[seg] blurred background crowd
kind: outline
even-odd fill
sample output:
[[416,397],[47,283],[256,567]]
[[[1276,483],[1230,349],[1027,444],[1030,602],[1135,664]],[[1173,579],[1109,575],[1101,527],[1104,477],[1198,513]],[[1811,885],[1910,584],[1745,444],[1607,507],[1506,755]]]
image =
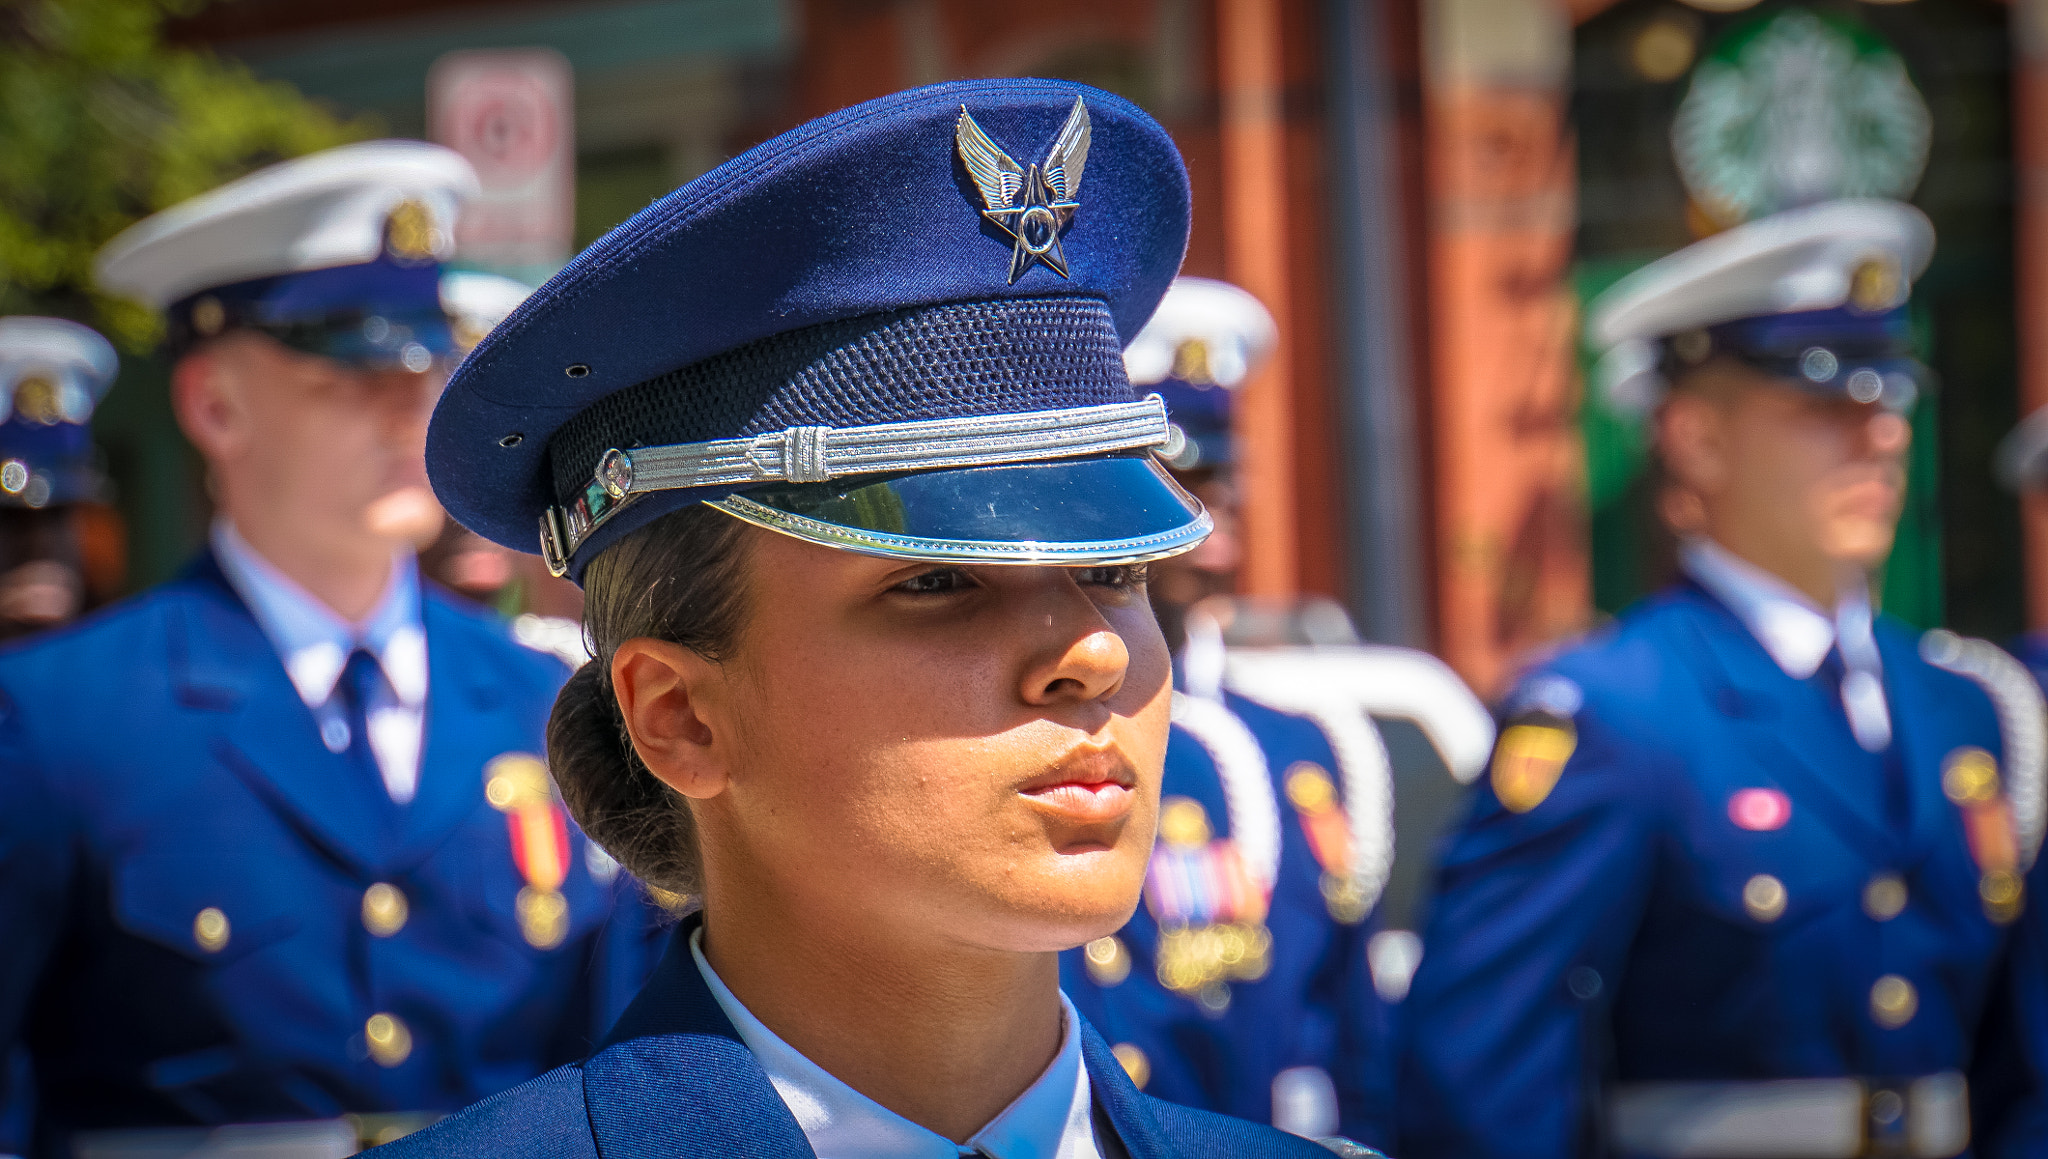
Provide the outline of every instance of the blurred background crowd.
[[[170,578],[206,541],[216,508],[205,464],[179,430],[160,315],[95,285],[94,254],[132,224],[268,164],[384,136],[435,141],[470,161],[482,188],[457,221],[442,294],[469,346],[582,248],[666,192],[796,123],[897,89],[963,76],[1041,76],[1081,81],[1131,99],[1172,132],[1192,175],[1195,223],[1183,273],[1250,294],[1235,346],[1165,335],[1128,356],[1141,389],[1160,382],[1186,441],[1173,465],[1220,516],[1217,537],[1155,580],[1172,639],[1229,648],[1234,680],[1271,689],[1345,680],[1385,756],[1393,850],[1366,897],[1325,896],[1333,919],[1353,926],[1372,910],[1369,978],[1378,1002],[1399,1004],[1415,968],[1434,850],[1496,742],[1488,711],[1529,663],[1669,582],[1678,558],[1647,418],[1603,389],[1585,305],[1656,258],[1786,207],[1850,196],[1909,201],[1930,219],[1939,242],[1910,299],[1911,338],[1929,387],[1912,410],[1907,506],[1875,591],[1882,610],[1912,626],[2005,640],[2048,622],[2048,501],[2000,481],[1998,445],[2048,394],[2048,255],[2048,0],[1041,0],[1019,5],[931,0],[20,0],[0,6],[0,315],[68,318],[106,336],[77,370],[84,402],[17,388],[0,434],[0,516],[0,635],[34,635]],[[542,564],[449,524],[419,539],[422,572],[508,620],[519,641],[580,663],[579,591]],[[1308,1131],[1335,1129],[1337,1094],[1305,1080],[1258,1089],[1253,1104]],[[1131,966],[1123,944],[1089,947],[1089,976],[1113,986]],[[1175,983],[1161,947],[1161,983],[1214,1005],[1216,986]],[[1303,693],[1282,707],[1312,714],[1328,706]],[[1345,724],[1324,722],[1341,766]],[[1294,797],[1306,833],[1318,809]]]

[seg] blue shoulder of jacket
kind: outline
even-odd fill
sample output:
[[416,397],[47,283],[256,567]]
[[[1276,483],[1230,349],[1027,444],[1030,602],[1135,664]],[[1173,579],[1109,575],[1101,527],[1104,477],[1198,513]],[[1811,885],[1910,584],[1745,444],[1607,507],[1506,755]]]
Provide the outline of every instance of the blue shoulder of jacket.
[[1171,1145],[1171,1154],[1179,1159],[1333,1159],[1332,1151],[1313,1141],[1259,1123],[1146,1097],[1147,1107],[1165,1141]]
[[1533,713],[1567,719],[1586,717],[1624,729],[1631,720],[1656,721],[1674,708],[1674,699],[1689,682],[1681,634],[1699,621],[1703,611],[1690,593],[1674,591],[1647,598],[1604,626],[1558,646],[1522,674],[1500,704],[1502,718],[1511,719]]
[[[96,610],[69,624],[0,646],[0,680],[19,696],[41,686],[55,691],[62,687],[42,678],[68,675],[73,681],[83,672],[103,678],[132,668],[142,656],[159,661],[167,623],[173,610],[211,597],[197,581],[179,578]],[[148,657],[151,648],[157,648],[157,656]]]
[[565,1065],[471,1106],[422,1131],[372,1150],[388,1159],[552,1159],[596,1159],[598,1154],[587,1114],[581,1065]]

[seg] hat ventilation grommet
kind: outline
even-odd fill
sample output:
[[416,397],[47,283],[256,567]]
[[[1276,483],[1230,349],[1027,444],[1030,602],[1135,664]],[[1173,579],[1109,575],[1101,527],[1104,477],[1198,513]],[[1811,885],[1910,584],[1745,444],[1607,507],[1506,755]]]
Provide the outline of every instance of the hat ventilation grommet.
[[498,440],[498,445],[502,448],[510,449],[518,446],[525,440],[522,432],[511,432]]
[[572,378],[581,378],[590,375],[590,367],[586,364],[579,363],[572,364],[565,368],[565,374]]

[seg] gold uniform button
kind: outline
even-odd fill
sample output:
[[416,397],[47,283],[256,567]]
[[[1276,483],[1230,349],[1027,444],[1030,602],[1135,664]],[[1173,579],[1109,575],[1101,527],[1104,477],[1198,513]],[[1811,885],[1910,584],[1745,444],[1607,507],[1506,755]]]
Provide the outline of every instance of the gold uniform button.
[[1986,916],[1996,924],[2004,925],[2016,920],[2022,911],[2024,903],[2024,886],[2021,878],[2013,872],[2000,870],[1984,874],[1980,880],[1979,891]]
[[1897,1029],[1909,1023],[1917,1012],[1918,1000],[1916,990],[1908,980],[1896,974],[1887,974],[1878,979],[1871,989],[1870,1002],[1872,1017],[1881,1026],[1887,1029]]
[[409,904],[403,892],[391,884],[381,882],[371,885],[364,893],[361,909],[362,921],[369,932],[378,937],[391,937],[403,929],[409,917]]
[[1135,1087],[1141,1090],[1148,1084],[1151,1073],[1149,1059],[1139,1047],[1130,1043],[1119,1043],[1112,1047],[1112,1054],[1122,1066]]
[[1867,883],[1862,896],[1862,905],[1867,915],[1880,922],[1890,921],[1902,912],[1908,900],[1907,888],[1902,878],[1895,874],[1886,873],[1875,876]]
[[1117,986],[1129,975],[1131,968],[1131,956],[1121,940],[1114,936],[1106,936],[1087,943],[1084,949],[1084,959],[1089,977],[1099,986],[1106,988]]
[[1957,805],[1981,804],[1989,801],[2000,792],[2000,781],[1996,761],[1988,752],[1980,748],[1966,747],[1953,751],[1946,760],[1942,783],[1945,794]]
[[1746,882],[1742,894],[1745,909],[1754,920],[1765,923],[1774,922],[1784,914],[1789,896],[1781,880],[1770,874],[1756,874]]
[[408,1027],[397,1016],[381,1012],[371,1016],[365,1023],[365,1039],[370,1056],[377,1064],[388,1068],[400,1065],[408,1058],[413,1048],[413,1041]]
[[198,912],[193,922],[193,937],[200,949],[208,953],[218,953],[228,945],[231,933],[230,921],[221,909],[209,906]]

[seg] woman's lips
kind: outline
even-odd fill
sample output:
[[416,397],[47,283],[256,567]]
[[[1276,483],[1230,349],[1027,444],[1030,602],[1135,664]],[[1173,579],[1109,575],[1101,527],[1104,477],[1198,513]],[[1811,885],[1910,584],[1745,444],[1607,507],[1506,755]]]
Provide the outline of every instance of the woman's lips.
[[1077,822],[1097,824],[1120,820],[1131,811],[1135,795],[1132,789],[1110,782],[1092,784],[1067,783],[1027,792],[1025,796],[1043,808]]
[[1117,821],[1129,814],[1135,801],[1136,771],[1118,749],[1076,749],[1046,772],[1020,786],[1019,793],[1043,808],[1078,823],[1098,824]]

